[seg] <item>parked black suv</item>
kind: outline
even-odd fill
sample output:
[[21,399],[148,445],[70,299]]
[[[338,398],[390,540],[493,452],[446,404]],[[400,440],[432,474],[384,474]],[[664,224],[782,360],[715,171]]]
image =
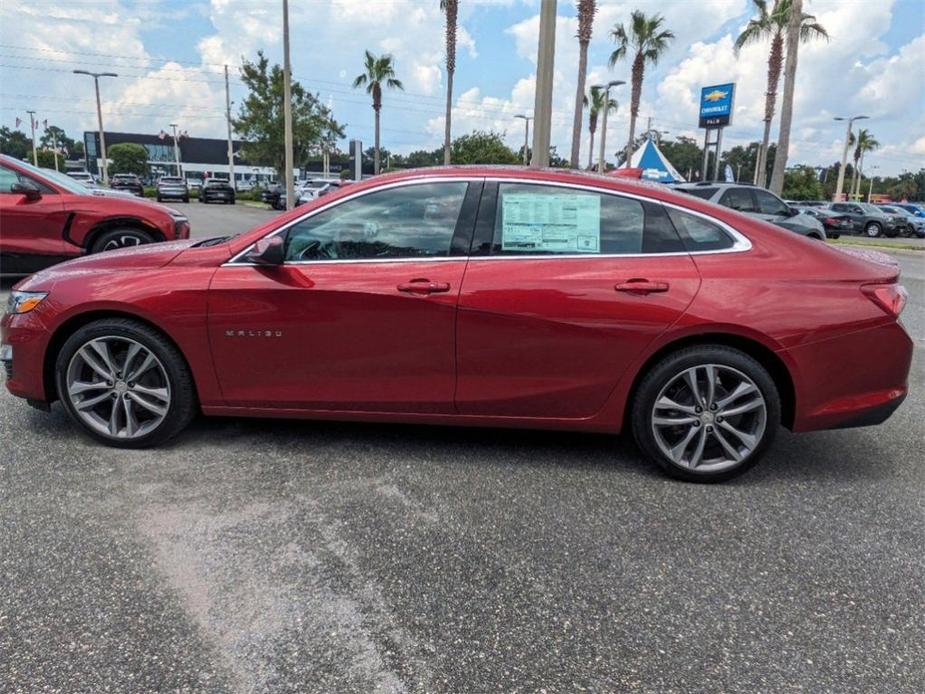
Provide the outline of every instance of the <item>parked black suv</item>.
[[134,174],[121,174],[114,174],[110,180],[110,188],[117,190],[124,190],[140,197],[144,197],[144,188],[142,182],[138,176]]
[[853,231],[871,238],[875,238],[884,235],[891,238],[899,235],[903,220],[888,214],[873,204],[858,202],[835,202],[830,205],[829,209],[833,212],[847,217],[851,220]]
[[215,178],[205,179],[199,191],[199,202],[206,203],[216,201],[218,202],[235,204],[235,191],[227,180]]

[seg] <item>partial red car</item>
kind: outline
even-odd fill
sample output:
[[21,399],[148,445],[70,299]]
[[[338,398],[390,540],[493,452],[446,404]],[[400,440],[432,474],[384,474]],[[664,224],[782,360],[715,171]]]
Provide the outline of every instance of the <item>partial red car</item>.
[[38,168],[4,155],[0,155],[0,275],[25,275],[59,262],[90,253],[156,242],[189,238],[190,226],[186,215],[165,206],[133,198],[127,193],[103,194],[89,189],[65,174]]
[[614,433],[631,429],[641,449],[671,475],[689,480],[717,481],[745,471],[768,449],[780,425],[797,432],[882,423],[906,396],[913,344],[899,319],[905,300],[897,266],[850,254],[662,186],[565,171],[458,167],[422,170],[378,177],[318,199],[242,236],[158,244],[78,259],[37,274],[15,286],[1,329],[8,390],[42,408],[59,399],[77,426],[102,443],[123,447],[148,447],[176,436],[199,410],[208,414],[561,429]]

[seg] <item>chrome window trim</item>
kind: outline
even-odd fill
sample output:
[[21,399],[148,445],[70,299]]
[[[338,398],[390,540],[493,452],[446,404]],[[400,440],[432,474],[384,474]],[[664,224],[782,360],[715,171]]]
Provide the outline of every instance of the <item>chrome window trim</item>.
[[[432,256],[401,258],[286,261],[283,265],[346,264],[411,262],[480,261],[515,260],[539,260],[621,258],[657,258],[661,257],[715,255],[746,252],[752,249],[752,242],[740,232],[721,220],[685,206],[635,193],[613,190],[605,187],[588,184],[567,183],[528,178],[480,176],[468,177],[436,175],[432,177],[404,180],[365,190],[338,199],[314,209],[282,226],[267,233],[259,240],[286,232],[293,226],[315,215],[349,201],[373,193],[393,188],[439,182],[463,181],[470,183],[477,181],[504,183],[528,184],[568,188],[603,194],[608,194],[665,206],[703,219],[718,226],[733,238],[733,244],[730,248],[717,250],[667,252],[661,253],[593,254],[543,254],[468,256]],[[225,262],[220,266],[257,266],[257,263],[239,262],[254,246],[256,241]]]

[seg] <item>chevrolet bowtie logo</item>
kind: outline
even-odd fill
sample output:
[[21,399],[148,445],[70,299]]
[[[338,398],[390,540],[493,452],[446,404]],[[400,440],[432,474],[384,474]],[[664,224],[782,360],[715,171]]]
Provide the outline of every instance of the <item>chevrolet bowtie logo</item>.
[[714,102],[724,99],[728,95],[727,91],[715,90],[703,96],[706,101]]

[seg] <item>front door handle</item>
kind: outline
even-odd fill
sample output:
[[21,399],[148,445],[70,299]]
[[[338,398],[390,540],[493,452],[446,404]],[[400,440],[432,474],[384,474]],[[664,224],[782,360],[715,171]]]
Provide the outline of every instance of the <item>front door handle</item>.
[[633,278],[621,283],[615,284],[615,291],[640,295],[646,295],[652,293],[656,293],[667,292],[669,288],[668,282],[662,281],[654,281],[642,278]]
[[450,283],[433,282],[426,278],[415,278],[406,283],[402,283],[397,286],[398,291],[405,293],[418,294],[424,295],[428,294],[448,292],[450,289]]

